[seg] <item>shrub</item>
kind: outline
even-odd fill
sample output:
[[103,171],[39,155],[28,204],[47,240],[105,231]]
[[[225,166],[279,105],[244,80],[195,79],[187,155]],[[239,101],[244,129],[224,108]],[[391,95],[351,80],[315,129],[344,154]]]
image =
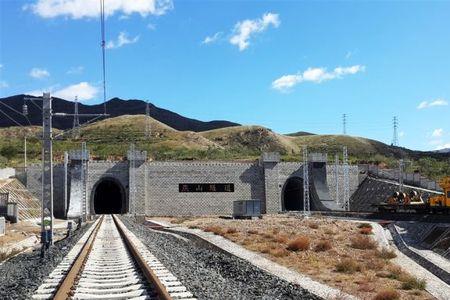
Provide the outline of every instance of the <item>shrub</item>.
[[289,242],[287,248],[288,250],[295,251],[304,251],[309,249],[310,247],[310,240],[308,237],[304,236],[298,236],[298,237],[290,241]]
[[403,282],[401,287],[405,290],[409,290],[413,289],[420,290],[424,290],[426,287],[426,282],[425,280],[416,278],[412,276],[406,276],[402,278],[399,279]]
[[365,236],[356,236],[351,239],[351,247],[355,248],[356,249],[366,250],[369,249],[374,249],[376,246],[376,242],[369,237]]
[[285,250],[287,249],[281,248],[274,248],[276,249],[271,249],[269,252],[272,256],[277,257],[284,257],[289,255],[289,251]]
[[267,239],[273,239],[273,237],[274,237],[272,233],[268,232],[266,232],[262,234],[263,237]]
[[387,277],[392,279],[401,280],[402,282],[402,278],[404,281],[409,275],[405,273],[403,269],[401,267],[394,265],[390,265],[388,268],[389,275]]
[[3,149],[0,150],[0,154],[5,157],[9,160],[16,156],[18,153],[18,149],[15,147],[11,145],[7,145],[1,148]]
[[371,270],[378,271],[382,270],[385,267],[386,263],[384,260],[378,259],[370,259],[372,260],[368,260],[366,264],[366,268]]
[[221,235],[223,233],[222,228],[221,228],[217,226],[208,226],[203,230],[206,232],[211,232],[217,235]]
[[377,257],[385,259],[392,259],[396,257],[398,257],[397,256],[394,250],[389,249],[385,248],[384,248],[380,251],[376,251],[376,253]]
[[278,235],[274,237],[274,241],[280,243],[286,243],[288,241],[288,237],[285,235]]
[[314,248],[314,251],[317,252],[326,251],[331,249],[332,247],[332,245],[330,241],[326,240],[322,240],[318,242],[317,242]]
[[356,261],[352,259],[348,258],[349,259],[342,259],[336,266],[336,271],[338,272],[351,274],[357,271],[361,271],[361,267],[359,263]]
[[249,234],[256,234],[260,233],[256,230],[251,229],[246,232]]
[[311,229],[317,229],[319,228],[319,224],[316,222],[309,222],[308,225]]
[[377,293],[373,300],[395,300],[400,299],[400,293],[392,289],[386,289],[388,290],[379,291],[381,292]]
[[372,234],[372,228],[366,227],[362,228],[359,231],[359,233],[364,235],[368,235]]
[[228,228],[226,231],[227,234],[233,234],[237,232],[238,231],[234,228]]
[[372,230],[372,225],[369,223],[362,223],[358,225],[358,229],[359,227],[360,229],[363,228],[371,228]]

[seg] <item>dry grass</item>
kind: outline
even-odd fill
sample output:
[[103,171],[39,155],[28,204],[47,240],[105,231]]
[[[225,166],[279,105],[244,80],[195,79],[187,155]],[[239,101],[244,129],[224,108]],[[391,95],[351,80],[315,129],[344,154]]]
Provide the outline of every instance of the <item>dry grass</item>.
[[309,222],[308,224],[309,228],[313,229],[317,229],[319,228],[319,224],[316,222]]
[[318,242],[317,242],[314,247],[314,251],[316,252],[327,251],[331,249],[332,249],[332,245],[330,241],[326,240],[322,240]]
[[383,248],[381,251],[377,250],[376,253],[377,257],[385,259],[392,259],[397,257],[397,256],[394,250]]
[[347,258],[340,261],[340,262],[336,264],[336,271],[339,272],[343,273],[352,274],[356,272],[360,272],[362,270],[362,266],[356,261],[355,260],[350,258]]
[[372,229],[372,225],[369,223],[362,223],[357,226],[357,227],[361,229],[364,228],[368,228]]
[[[421,284],[390,260],[394,253],[388,249],[377,250],[377,244],[371,236],[360,234],[361,228],[371,228],[370,224],[357,224],[348,221],[319,218],[301,219],[277,215],[267,215],[261,220],[228,220],[216,218],[200,218],[185,222],[183,226],[196,226],[200,228],[220,235],[252,251],[257,252],[279,264],[306,275],[318,281],[361,299],[372,299],[385,290],[397,290],[401,299],[422,300],[429,300],[433,298],[425,291],[419,291]],[[319,225],[317,229],[311,228],[311,224]],[[301,236],[302,242],[294,243]],[[231,231],[227,233],[229,228],[237,229]]]
[[376,242],[372,239],[370,237],[364,236],[353,236],[355,237],[351,238],[351,247],[357,249],[363,250],[374,249],[376,248]]
[[400,293],[395,290],[391,289],[387,289],[389,290],[384,290],[377,293],[373,300],[395,300],[400,299]]
[[372,234],[372,228],[366,227],[362,228],[359,231],[359,233],[364,235],[368,235]]
[[309,250],[310,246],[310,240],[308,237],[304,236],[299,236],[288,242],[287,249],[291,251],[304,251]]
[[209,226],[203,229],[206,232],[211,232],[217,235],[222,235],[223,233],[222,228],[217,226]]
[[426,281],[421,279],[419,279],[409,275],[399,279],[403,282],[402,283],[401,288],[405,290],[425,290],[426,286]]
[[227,228],[226,233],[228,234],[232,234],[237,233],[237,229],[233,228]]

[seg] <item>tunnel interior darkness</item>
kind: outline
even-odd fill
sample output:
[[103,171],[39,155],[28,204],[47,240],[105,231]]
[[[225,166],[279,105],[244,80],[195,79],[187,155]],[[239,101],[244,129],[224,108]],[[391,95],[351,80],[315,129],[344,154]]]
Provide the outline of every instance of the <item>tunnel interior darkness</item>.
[[289,211],[298,211],[303,210],[303,179],[296,177],[292,177],[294,178],[289,178],[285,184],[283,195],[284,210]]
[[104,179],[99,183],[98,183],[95,189],[94,196],[94,208],[95,214],[118,214],[125,213],[125,197],[124,192],[119,183],[111,179]]

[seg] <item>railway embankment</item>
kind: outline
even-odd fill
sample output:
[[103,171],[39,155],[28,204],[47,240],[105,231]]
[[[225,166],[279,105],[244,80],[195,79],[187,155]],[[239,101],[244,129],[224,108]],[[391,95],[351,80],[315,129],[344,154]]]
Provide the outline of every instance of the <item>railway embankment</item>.
[[322,299],[297,285],[290,283],[259,268],[254,265],[223,250],[200,238],[190,234],[177,232],[169,234],[157,231],[128,217],[120,216],[122,220],[128,229],[132,231],[165,266],[199,299]]
[[0,299],[10,300],[30,299],[37,288],[42,284],[44,280],[58,265],[77,242],[80,238],[90,227],[92,223],[88,223],[77,230],[76,230],[68,237],[55,243],[46,254],[45,260],[41,259],[40,247],[36,247],[32,252],[20,254],[6,261],[0,265]]

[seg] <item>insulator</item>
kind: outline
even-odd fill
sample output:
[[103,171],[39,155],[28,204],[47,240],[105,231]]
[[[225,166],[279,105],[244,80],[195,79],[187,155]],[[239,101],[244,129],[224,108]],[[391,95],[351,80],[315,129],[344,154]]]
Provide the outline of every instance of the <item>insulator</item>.
[[28,114],[28,106],[25,104],[23,104],[22,109],[23,115],[27,116]]

